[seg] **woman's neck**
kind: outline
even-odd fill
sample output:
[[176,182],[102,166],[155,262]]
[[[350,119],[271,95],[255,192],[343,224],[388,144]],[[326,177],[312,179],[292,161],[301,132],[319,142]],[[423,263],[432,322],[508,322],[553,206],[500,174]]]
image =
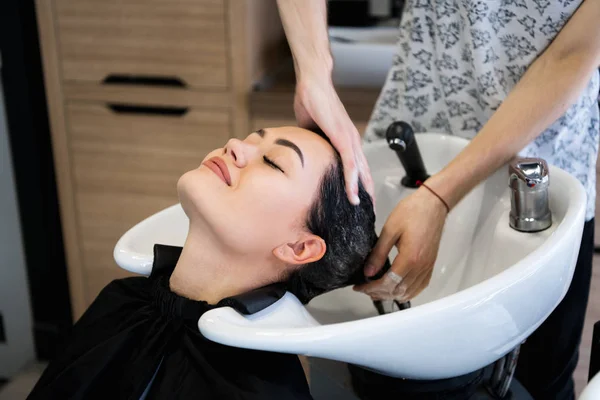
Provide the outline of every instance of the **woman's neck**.
[[238,256],[229,251],[211,235],[207,235],[207,230],[200,227],[190,226],[188,235],[180,257],[170,279],[170,290],[179,295],[194,300],[200,300],[215,304],[225,298],[240,294],[261,286],[267,283],[264,276],[256,276],[257,271],[265,271],[265,267],[269,260],[259,260],[255,257],[243,256]]

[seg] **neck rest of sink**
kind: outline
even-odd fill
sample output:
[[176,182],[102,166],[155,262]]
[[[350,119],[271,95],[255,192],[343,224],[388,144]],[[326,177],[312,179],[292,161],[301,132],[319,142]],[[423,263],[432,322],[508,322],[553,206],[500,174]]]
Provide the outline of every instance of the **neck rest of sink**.
[[[274,283],[245,293],[223,299],[217,304],[217,307],[230,307],[244,315],[251,315],[263,310],[274,304],[284,296],[286,292],[286,287],[284,283]],[[182,247],[162,244],[155,244],[153,247],[153,260],[151,272],[165,268],[170,268],[177,263],[183,249]],[[391,266],[388,259],[381,271],[371,279],[379,279]],[[353,282],[352,284],[361,283],[359,282]]]
[[[251,315],[267,308],[282,298],[286,292],[285,287],[282,283],[273,284],[239,295],[226,298],[220,301],[216,307],[229,307],[244,315]],[[183,248],[179,246],[166,245],[162,244],[154,244],[153,249],[154,260],[152,268],[150,272],[167,268],[172,268],[177,262],[182,252]]]

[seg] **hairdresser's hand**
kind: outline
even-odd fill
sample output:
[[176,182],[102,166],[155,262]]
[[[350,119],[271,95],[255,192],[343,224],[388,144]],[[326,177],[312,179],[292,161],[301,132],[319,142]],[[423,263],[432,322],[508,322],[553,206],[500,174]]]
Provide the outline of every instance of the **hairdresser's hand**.
[[354,204],[358,204],[358,178],[360,178],[366,190],[374,200],[374,187],[369,167],[362,149],[361,138],[358,131],[350,119],[334,88],[331,77],[326,74],[322,77],[313,77],[298,81],[295,94],[294,107],[296,118],[299,126],[307,128],[319,126],[329,138],[332,144],[340,154],[344,168],[346,190],[349,200]]
[[393,262],[390,270],[379,280],[356,286],[355,290],[363,292],[375,300],[387,300],[394,299],[406,302],[419,294],[429,285],[433,270],[447,213],[446,208],[443,203],[425,188],[422,187],[408,197],[400,201],[388,218],[382,230],[379,240],[370,255],[365,268],[365,273],[367,277],[375,275],[380,270],[394,245],[398,247],[398,254]]

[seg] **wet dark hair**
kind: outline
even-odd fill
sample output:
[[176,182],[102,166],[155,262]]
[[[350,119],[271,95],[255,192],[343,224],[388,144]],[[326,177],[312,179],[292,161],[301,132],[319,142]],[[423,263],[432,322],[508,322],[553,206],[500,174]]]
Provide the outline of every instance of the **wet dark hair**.
[[[371,197],[359,181],[359,193],[360,205],[355,206],[350,203],[346,194],[343,166],[339,153],[335,151],[335,160],[322,177],[319,192],[307,216],[306,227],[310,232],[321,237],[326,243],[326,252],[320,260],[301,267],[291,273],[287,280],[287,290],[294,294],[305,305],[314,297],[332,290],[365,281],[363,270],[367,258],[377,240],[375,229],[375,216]],[[311,130],[332,144],[325,134],[319,129]]]

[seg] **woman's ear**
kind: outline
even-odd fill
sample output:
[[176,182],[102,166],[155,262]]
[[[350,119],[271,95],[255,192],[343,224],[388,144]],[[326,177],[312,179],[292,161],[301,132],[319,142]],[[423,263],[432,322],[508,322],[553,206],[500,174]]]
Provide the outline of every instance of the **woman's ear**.
[[326,251],[326,242],[320,237],[313,234],[306,234],[299,238],[296,242],[292,243],[283,244],[274,249],[273,252],[274,256],[287,264],[294,265],[301,265],[311,263],[320,260],[324,255]]

